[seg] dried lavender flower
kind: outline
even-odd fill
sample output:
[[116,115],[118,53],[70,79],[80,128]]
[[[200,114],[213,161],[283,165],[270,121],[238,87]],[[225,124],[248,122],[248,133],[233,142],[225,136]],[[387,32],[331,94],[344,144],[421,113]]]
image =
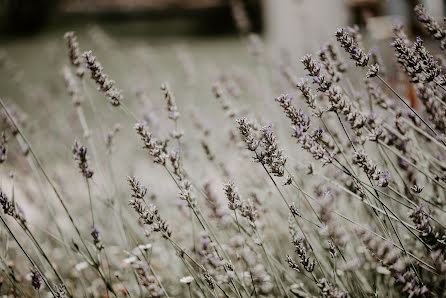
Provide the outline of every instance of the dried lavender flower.
[[[322,145],[318,143],[319,135],[316,139],[314,136],[319,134],[319,133],[311,135],[309,133],[305,133],[305,127],[296,128],[293,135],[298,141],[301,144],[302,148],[311,153],[314,159],[322,161],[323,165],[325,165],[333,162],[334,153],[329,151]],[[318,128],[317,132],[321,131]]]
[[56,293],[55,292],[56,296],[54,297],[59,298],[68,298],[66,291],[66,289],[65,285],[61,284],[60,285],[54,284],[54,288]]
[[[297,87],[301,92],[308,106],[312,109],[316,109],[315,100],[315,95],[312,94],[310,86],[308,86],[308,80],[306,79],[302,79],[297,85]],[[283,107],[284,109],[286,108],[284,107]]]
[[120,130],[121,128],[119,123],[116,123],[111,130],[107,133],[106,140],[106,145],[107,151],[110,153],[112,151],[113,143],[114,143],[113,141],[116,135]]
[[191,208],[195,208],[196,206],[196,197],[193,192],[193,187],[191,182],[186,180],[182,181],[181,190],[178,195],[180,199],[185,201],[188,203],[188,207]]
[[239,127],[239,131],[242,137],[242,138],[246,144],[248,149],[251,151],[256,151],[257,147],[259,146],[259,142],[252,131],[252,124],[245,118],[241,118],[236,120],[236,123],[237,121]]
[[211,289],[215,289],[216,285],[215,279],[209,274],[208,270],[204,269],[203,270],[203,276],[208,285]]
[[171,119],[175,121],[179,118],[180,114],[178,111],[177,105],[176,104],[174,95],[169,86],[167,82],[166,82],[161,85],[161,90],[163,94],[164,99],[166,100],[168,113],[169,113],[169,119]]
[[270,126],[261,127],[261,135],[260,142],[262,150],[257,154],[256,159],[260,162],[268,167],[270,172],[279,177],[283,177],[285,170],[286,157],[282,155],[282,150],[278,148],[278,144],[275,135],[273,134],[271,124]]
[[83,145],[82,145],[76,140],[75,140],[72,151],[73,155],[74,158],[79,168],[86,179],[88,179],[92,178],[94,172],[90,169],[89,168],[88,164],[87,151],[87,147]]
[[97,227],[95,226],[94,225],[91,229],[91,235],[93,239],[93,242],[98,250],[102,250],[104,247],[104,245],[100,238],[100,233]]
[[410,188],[413,192],[418,194],[421,193],[424,188],[425,187],[416,184],[414,185]]
[[4,192],[0,190],[0,205],[2,206],[4,214],[12,216],[16,215],[15,214],[15,209],[13,204],[9,200],[7,196]]
[[348,296],[348,292],[339,290],[324,278],[323,278],[319,280],[318,281],[317,285],[320,290],[321,297],[326,298],[347,298]]
[[131,205],[140,216],[144,223],[148,225],[156,225],[156,231],[160,230],[167,233],[170,237],[170,231],[168,234],[167,231],[169,230],[166,223],[161,219],[158,213],[158,209],[154,205],[150,204],[149,205],[143,204],[144,200],[144,197],[147,193],[147,187],[140,184],[136,177],[127,177],[127,180],[132,191],[131,197],[134,198],[129,201],[130,207]]
[[397,283],[402,285],[401,291],[410,297],[421,297],[429,290],[422,284],[413,271],[407,258],[403,258],[399,250],[393,246],[390,242],[386,241],[364,229],[360,229],[355,232],[368,249],[372,252],[373,256],[377,259],[390,270]]
[[336,66],[332,64],[332,62],[328,57],[328,51],[327,47],[321,47],[320,51],[319,52],[319,58],[325,69],[327,73],[330,77],[332,82],[337,82],[341,79],[340,78],[336,69]]
[[140,137],[144,144],[144,148],[148,150],[149,155],[153,157],[155,163],[160,164],[164,166],[168,157],[165,148],[165,144],[154,137],[150,132],[146,131],[143,123],[138,123],[134,125],[134,128]]
[[310,54],[304,56],[301,60],[301,61],[304,66],[304,67],[308,72],[311,77],[313,77],[313,81],[314,83],[319,85],[318,89],[316,90],[323,92],[327,91],[330,87],[332,83],[330,79],[329,81],[322,73],[321,75],[321,68],[316,62]]
[[149,264],[145,262],[138,262],[135,267],[137,267],[135,269],[139,279],[144,287],[146,288],[149,293],[149,297],[160,297],[164,295],[163,291],[158,284],[156,278],[152,275],[148,274]]
[[237,190],[236,189],[234,182],[230,181],[224,185],[223,189],[225,193],[228,200],[228,206],[230,210],[234,210],[238,209],[241,205],[241,199],[239,194]]
[[302,217],[301,213],[300,212],[297,207],[296,207],[294,202],[292,202],[289,206],[290,211],[293,216]]
[[108,98],[111,105],[115,106],[119,106],[123,98],[122,92],[115,86],[115,82],[113,80],[109,79],[108,75],[104,74],[102,65],[97,61],[96,57],[92,53],[92,51],[88,51],[83,54],[85,59],[87,67],[91,73],[91,78],[95,81],[98,86],[98,90],[104,93]]
[[140,219],[144,224],[149,226],[155,232],[163,232],[163,237],[168,238],[171,236],[171,231],[166,221],[162,219],[156,206],[152,204],[146,204],[143,199],[144,196],[147,191],[145,187],[140,185],[139,181],[137,181],[135,177],[128,177],[127,179],[132,190],[131,200],[129,200],[129,205],[135,210],[138,215]]
[[300,270],[297,263],[288,255],[287,256],[287,262],[289,266],[289,267],[298,272],[300,272]]
[[251,31],[251,25],[252,27],[247,11],[244,2],[240,0],[231,0],[230,3],[232,14],[234,20],[238,30],[242,33],[245,34]]
[[446,245],[442,239],[444,235],[442,235],[438,232],[435,229],[431,224],[431,220],[429,215],[425,213],[423,204],[420,204],[419,208],[414,209],[410,212],[409,216],[414,223],[416,228],[419,232],[420,238],[426,243],[435,249],[439,248],[444,249]]
[[423,79],[428,82],[431,82],[441,75],[441,67],[431,53],[425,48],[423,44],[423,40],[419,37],[417,37],[413,45],[413,51],[419,58],[420,66],[423,71],[423,75],[424,75]]
[[71,31],[72,32],[69,32],[65,33],[64,37],[67,41],[69,52],[69,57],[72,64],[73,65],[77,68],[76,75],[81,78],[83,77],[84,73],[84,71],[81,66],[81,57],[79,47],[75,33]]
[[26,223],[26,219],[25,216],[23,209],[18,206],[17,207],[17,202],[14,202],[10,200],[9,199],[5,192],[0,188],[0,206],[2,207],[4,214],[13,217],[17,220],[23,225],[27,224]]
[[42,284],[42,280],[43,280],[41,275],[37,269],[36,268],[32,268],[31,271],[31,282],[34,289],[38,291],[41,288]]
[[300,259],[300,261],[302,265],[307,272],[313,272],[317,263],[316,260],[311,260],[309,256],[308,257],[306,242],[304,238],[297,238],[292,240],[292,242],[296,249],[296,252]]
[[327,91],[327,96],[331,104],[330,109],[331,111],[335,111],[342,112],[345,116],[350,125],[357,135],[361,134],[360,130],[366,123],[367,118],[360,110],[356,108],[349,102],[347,98],[344,94],[339,86],[333,86]]
[[341,247],[345,246],[348,240],[348,236],[344,229],[339,226],[336,222],[332,216],[332,211],[333,199],[330,193],[327,192],[322,199],[319,200],[319,217],[324,225],[322,228],[322,232],[326,233],[334,242],[337,246]]
[[417,19],[423,24],[425,28],[432,36],[433,37],[438,40],[441,41],[441,48],[443,51],[446,47],[446,29],[443,27],[439,25],[437,21],[433,19],[433,17],[428,14],[426,10],[422,4],[419,4],[415,6],[414,10],[417,15]]
[[370,66],[369,65],[369,69],[367,73],[366,72],[366,77],[369,78],[376,77],[378,75],[379,69],[379,65],[376,63],[374,64]]
[[377,168],[377,165],[374,164],[372,160],[370,160],[363,149],[353,152],[353,157],[352,161],[364,170],[368,177],[378,182],[379,187],[387,187],[389,183],[390,176],[388,171],[383,171]]
[[[301,109],[297,110],[292,103],[292,97],[287,94],[283,94],[275,98],[275,101],[278,102],[284,111],[285,115],[289,118],[292,124],[294,129],[302,129],[304,133],[309,129],[310,125],[310,118],[305,115]],[[310,98],[313,96],[309,92],[309,87],[302,84],[303,93],[308,91],[308,95]],[[314,105],[314,100],[313,103]]]
[[364,67],[368,64],[369,60],[370,54],[365,54],[364,50],[360,47],[357,40],[355,40],[354,35],[350,32],[344,28],[339,28],[335,35],[342,48],[348,53],[350,54],[350,58],[355,61],[356,66]]
[[83,100],[83,97],[80,91],[75,78],[73,76],[70,69],[65,65],[62,69],[62,73],[65,84],[67,90],[69,95],[71,96],[72,102],[74,106],[79,106]]
[[258,216],[256,208],[251,200],[246,201],[241,199],[241,198],[233,182],[232,181],[225,184],[224,185],[223,189],[225,193],[228,200],[228,205],[229,209],[234,210],[234,211],[238,209],[243,217],[247,219],[250,225],[255,226],[255,222]]
[[232,107],[230,103],[226,97],[220,82],[215,82],[212,86],[212,91],[216,99],[218,100],[222,107],[225,112],[229,118],[233,118],[236,116],[236,112],[232,109]]
[[377,85],[372,82],[372,80],[365,80],[365,81],[367,92],[372,103],[376,103],[377,104],[384,109],[388,109],[390,102],[388,98],[385,94]]
[[6,161],[7,157],[8,150],[7,145],[8,139],[5,131],[4,130],[1,134],[0,141],[0,164],[1,164]]
[[336,70],[341,73],[345,72],[347,68],[344,62],[340,60],[336,50],[335,49],[334,47],[330,42],[326,47],[331,60],[336,64]]

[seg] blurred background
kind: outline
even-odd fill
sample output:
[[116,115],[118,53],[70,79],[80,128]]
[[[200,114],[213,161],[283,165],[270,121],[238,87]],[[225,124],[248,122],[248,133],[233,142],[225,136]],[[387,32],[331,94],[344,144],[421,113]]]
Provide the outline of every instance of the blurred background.
[[5,42],[18,36],[29,37],[66,26],[76,27],[93,23],[108,25],[113,24],[123,32],[130,34],[138,34],[142,37],[172,35],[206,35],[211,36],[237,33],[237,28],[233,18],[241,20],[246,12],[250,24],[247,30],[261,33],[279,47],[306,46],[307,33],[311,32],[312,41],[317,42],[331,36],[334,27],[347,24],[375,24],[385,16],[398,16],[411,23],[410,12],[416,4],[422,2],[435,17],[442,17],[445,12],[445,5],[443,0],[329,0],[191,0],[19,0],[0,0],[0,27]]

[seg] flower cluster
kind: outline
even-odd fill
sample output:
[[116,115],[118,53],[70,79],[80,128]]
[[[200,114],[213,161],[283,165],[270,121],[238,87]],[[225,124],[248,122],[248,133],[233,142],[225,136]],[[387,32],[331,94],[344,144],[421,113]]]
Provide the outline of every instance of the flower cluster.
[[443,51],[446,47],[446,29],[438,24],[438,22],[431,17],[426,11],[426,10],[422,4],[418,4],[415,8],[414,10],[417,15],[418,20],[422,23],[426,29],[433,37],[441,42],[441,48]]
[[279,177],[283,177],[285,170],[286,157],[282,155],[282,150],[278,148],[278,144],[275,136],[272,131],[271,125],[269,126],[262,127],[260,131],[261,135],[260,142],[262,150],[258,153],[256,157],[258,161],[265,165],[269,168],[270,172]]
[[135,266],[135,270],[140,281],[141,281],[141,285],[145,287],[149,294],[149,297],[161,297],[165,294],[164,293],[161,288],[158,284],[156,278],[152,275],[148,274],[149,265],[145,262],[138,262]]
[[168,117],[174,121],[178,119],[180,115],[176,104],[174,95],[169,86],[167,82],[166,82],[161,85],[161,89],[163,96],[166,101],[167,105],[167,109],[169,113]]
[[95,81],[98,86],[98,90],[104,93],[108,98],[110,103],[114,106],[119,106],[123,98],[122,92],[115,85],[115,81],[109,79],[108,75],[104,74],[102,65],[100,63],[92,53],[92,51],[88,51],[83,54],[85,58],[87,67],[91,73],[91,78]]
[[368,72],[366,73],[366,77],[369,78],[376,77],[378,75],[379,69],[379,64],[375,63],[376,64],[371,65],[369,68]]
[[87,151],[87,147],[83,145],[82,145],[76,140],[75,140],[72,151],[73,155],[74,158],[79,168],[86,179],[92,178],[94,172],[90,169],[89,168],[88,164]]
[[69,52],[69,57],[72,64],[73,65],[77,68],[76,72],[77,76],[82,77],[83,77],[84,71],[81,66],[81,57],[79,47],[79,45],[77,41],[77,38],[74,32],[69,32],[65,33],[64,38],[67,40]]
[[236,114],[232,107],[230,103],[227,99],[225,95],[222,87],[220,83],[221,82],[215,82],[212,87],[212,91],[215,97],[220,103],[223,109],[229,118],[234,118]]
[[327,91],[327,96],[331,104],[330,110],[335,111],[339,111],[343,113],[350,124],[357,134],[360,134],[360,130],[365,124],[367,120],[367,117],[351,104],[346,97],[339,86],[333,86]]
[[104,249],[104,247],[103,243],[100,238],[100,233],[99,229],[95,226],[94,225],[91,229],[91,235],[93,239],[93,242],[97,249],[100,250]]
[[242,200],[233,182],[232,181],[225,184],[224,185],[223,189],[225,193],[228,200],[228,205],[229,209],[234,210],[234,211],[238,209],[243,217],[247,219],[249,223],[253,226],[255,226],[255,222],[258,216],[256,208],[251,200],[246,201]]
[[446,110],[443,104],[436,99],[439,95],[433,86],[429,84],[417,83],[416,85],[417,95],[420,100],[423,104],[428,115],[431,121],[437,130],[444,132],[446,131]]
[[[285,114],[290,120],[294,128],[301,128],[305,133],[310,127],[310,118],[305,115],[301,109],[296,109],[292,102],[292,97],[287,94],[283,94],[275,98],[275,100],[282,108]],[[301,88],[303,94],[308,96],[307,102],[310,102],[314,106],[314,96],[310,94],[309,87],[304,83],[298,88]]]
[[[304,79],[302,79],[301,82],[297,83],[297,87],[301,92],[308,106],[312,109],[316,109],[315,99],[315,95],[314,95],[311,93],[311,89],[308,83],[308,80]],[[283,96],[282,94],[279,98]],[[285,108],[283,105],[282,107],[285,109]],[[290,99],[291,101],[291,96]]]
[[166,149],[166,143],[158,140],[149,132],[145,128],[143,123],[137,123],[134,127],[137,133],[141,138],[144,144],[144,148],[148,150],[149,155],[153,157],[155,163],[162,164],[160,165],[165,165],[168,155]]
[[341,28],[337,30],[335,35],[342,48],[348,53],[349,53],[352,60],[354,60],[356,65],[361,67],[365,67],[369,62],[370,54],[366,54],[362,48],[359,45],[357,40],[355,40],[354,35],[345,28]]
[[327,47],[321,47],[321,48],[318,55],[321,62],[325,69],[325,70],[330,77],[332,82],[338,82],[340,79],[339,75],[336,69],[336,65],[333,65],[332,61],[329,59],[329,55]]
[[423,204],[420,204],[419,208],[413,210],[409,215],[409,216],[414,223],[416,228],[419,232],[419,235],[422,240],[433,248],[439,249],[443,249],[446,247],[446,243],[443,241],[445,237],[441,236],[439,232],[435,231],[434,227],[432,227],[431,222],[429,215],[425,213]]
[[321,69],[320,64],[319,66],[311,55],[307,54],[301,60],[302,64],[303,64],[305,69],[308,71],[309,75],[313,77],[313,81],[314,83],[319,85],[318,89],[316,90],[323,92],[327,91],[330,88],[331,84],[331,80],[327,79],[321,72]]
[[9,199],[7,195],[1,189],[0,192],[0,205],[2,206],[4,214],[15,217],[16,213],[15,207],[14,205]]
[[388,98],[384,92],[375,84],[370,80],[366,79],[365,82],[367,93],[372,103],[374,103],[378,104],[381,108],[386,109],[390,106],[390,102]]
[[32,285],[35,290],[39,290],[41,288],[42,282],[42,277],[38,270],[36,268],[32,268],[31,271],[31,281]]
[[181,186],[181,190],[179,193],[179,198],[187,202],[189,208],[195,208],[196,206],[196,198],[193,192],[193,187],[190,181],[184,180]]
[[333,199],[331,195],[327,192],[319,201],[319,217],[323,223],[322,232],[330,237],[334,242],[337,246],[341,247],[345,246],[348,240],[348,236],[345,232],[345,230],[339,227],[336,223],[332,215],[332,211]]
[[166,221],[162,219],[156,206],[152,204],[147,205],[144,201],[144,196],[148,190],[138,182],[135,177],[127,177],[132,192],[131,197],[133,198],[129,201],[129,205],[135,210],[143,224],[148,225],[155,232],[163,232],[163,237],[168,238],[171,236],[171,231]]
[[248,149],[251,151],[256,151],[259,145],[259,142],[256,137],[252,131],[252,124],[245,118],[241,118],[236,120],[237,121],[240,134],[241,135],[243,140],[246,144]]
[[410,82],[415,82],[413,83],[419,82],[420,78],[420,74],[422,70],[418,55],[410,48],[408,40],[400,37],[397,37],[392,43],[392,45],[395,49],[396,55],[398,62],[403,68],[406,73],[410,78]]
[[[334,157],[333,153],[328,151],[323,145],[318,142],[320,138],[320,133],[315,133],[312,135],[305,133],[303,126],[295,129],[293,137],[297,138],[298,141],[301,145],[303,149],[312,154],[313,158],[317,160],[321,160],[324,165],[332,163]],[[316,132],[320,132],[319,128]]]
[[414,51],[418,56],[421,64],[421,68],[423,71],[424,77],[423,79],[428,82],[432,82],[435,79],[440,76],[441,72],[441,67],[428,50],[424,47],[422,39],[419,37],[417,37],[413,45]]
[[233,278],[234,274],[234,269],[231,263],[221,258],[218,253],[216,249],[216,243],[212,241],[207,232],[202,232],[200,236],[200,241],[195,245],[194,250],[196,254],[199,258],[199,262],[214,280],[219,283],[227,283]]
[[368,177],[378,182],[379,187],[387,187],[390,179],[389,172],[385,171],[379,170],[372,160],[370,160],[363,149],[353,152],[353,157],[352,161],[364,170]]
[[326,298],[347,298],[348,296],[348,292],[346,291],[342,291],[333,286],[333,285],[324,278],[323,278],[319,280],[318,281],[317,285],[320,290],[321,297]]
[[75,106],[79,106],[83,100],[83,97],[78,87],[77,83],[70,70],[67,66],[63,66],[62,73],[65,84],[67,90],[69,95],[71,96],[73,105]]
[[328,43],[326,47],[326,49],[330,57],[330,58],[336,66],[336,70],[340,73],[341,73],[345,72],[347,68],[344,62],[340,60],[338,54],[335,49],[333,45],[330,43]]
[[[292,239],[292,242],[295,247],[296,251],[296,254],[299,256],[300,262],[304,268],[307,272],[313,272],[317,263],[315,259],[311,260],[312,259],[308,256],[307,247],[307,243],[305,239],[296,237]],[[294,266],[291,268],[298,267],[296,266],[296,262],[292,260],[292,258],[288,256],[289,259],[288,264],[291,266],[289,267]]]
[[5,131],[4,130],[1,134],[0,139],[0,164],[4,162],[7,158],[8,149],[7,146],[8,139],[7,135]]
[[364,229],[360,229],[355,232],[368,249],[373,253],[374,257],[381,261],[392,273],[398,284],[402,284],[402,291],[408,295],[408,297],[423,297],[428,291],[427,287],[420,282],[413,271],[407,258],[402,257],[400,251],[389,242],[384,240]]

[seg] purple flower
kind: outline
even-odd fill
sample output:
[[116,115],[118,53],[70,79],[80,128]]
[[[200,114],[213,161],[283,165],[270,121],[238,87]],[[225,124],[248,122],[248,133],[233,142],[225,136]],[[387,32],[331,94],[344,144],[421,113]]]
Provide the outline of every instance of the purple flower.
[[33,289],[39,290],[41,286],[42,282],[42,277],[38,271],[34,268],[32,269],[31,270],[31,276],[32,286],[35,288]]

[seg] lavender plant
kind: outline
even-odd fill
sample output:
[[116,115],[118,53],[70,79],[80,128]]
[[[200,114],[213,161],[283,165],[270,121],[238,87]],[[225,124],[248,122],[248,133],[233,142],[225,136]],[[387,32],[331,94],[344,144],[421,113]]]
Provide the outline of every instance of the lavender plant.
[[[403,26],[396,24],[390,48],[394,56],[381,55],[376,48],[368,53],[368,40],[357,26],[341,28],[316,52],[307,54],[300,59],[305,71],[299,73],[292,60],[282,56],[280,64],[270,56],[260,37],[252,33],[248,12],[241,1],[230,1],[234,18],[248,49],[245,53],[255,65],[214,68],[191,56],[183,47],[177,50],[181,71],[167,68],[142,45],[134,46],[138,56],[137,62],[98,26],[87,30],[96,53],[110,53],[98,56],[107,69],[124,69],[111,80],[91,50],[81,55],[80,47],[89,49],[88,36],[65,33],[69,54],[60,68],[65,88],[48,88],[48,102],[38,97],[48,109],[57,104],[49,99],[61,96],[64,113],[50,113],[48,118],[65,118],[59,124],[45,130],[21,116],[20,107],[11,100],[1,97],[0,180],[0,294],[11,297],[200,297],[445,297],[446,293],[446,215],[445,108],[446,104],[444,48],[445,30],[422,6],[415,6],[415,14],[428,33],[441,44],[439,50],[426,38],[410,38]],[[2,70],[18,74],[18,68],[4,54],[0,58]],[[54,152],[45,152],[53,139],[60,143],[72,142],[74,135],[79,136],[72,147],[55,145]],[[15,86],[27,96],[38,91],[29,89],[26,79]],[[104,94],[116,110],[97,99]],[[118,85],[129,95],[126,102]],[[88,79],[99,88],[92,91]],[[63,159],[71,155],[75,165]],[[90,79],[83,75],[84,69],[90,72]],[[151,186],[146,188],[136,176]]]

